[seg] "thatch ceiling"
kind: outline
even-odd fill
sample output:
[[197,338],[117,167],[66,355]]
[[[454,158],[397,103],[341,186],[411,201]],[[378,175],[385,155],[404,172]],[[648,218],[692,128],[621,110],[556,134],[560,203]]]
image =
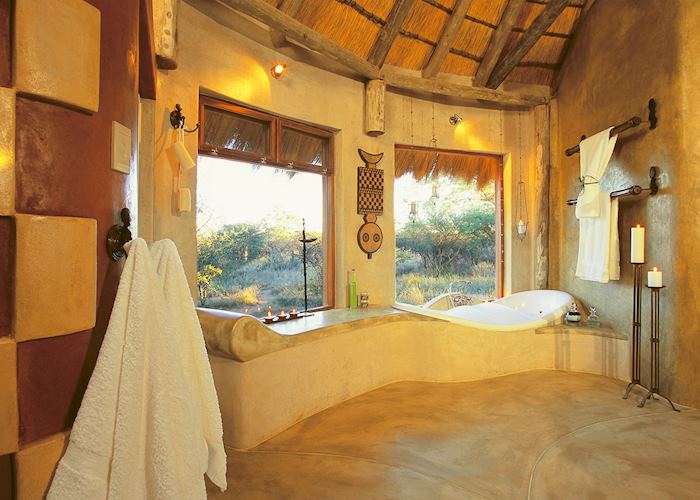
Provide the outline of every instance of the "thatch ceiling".
[[[439,72],[465,76],[475,76],[510,1],[517,11],[503,47],[494,62],[500,62],[515,47],[552,0],[472,0],[449,43],[449,49],[439,65]],[[400,0],[265,0],[266,2],[363,59],[369,59],[382,30]],[[397,35],[390,44],[384,63],[412,70],[425,70],[458,3],[464,0],[413,0],[410,4]],[[507,74],[506,81],[551,86],[563,62],[579,21],[591,0],[569,0],[567,4],[538,38],[534,44]]]

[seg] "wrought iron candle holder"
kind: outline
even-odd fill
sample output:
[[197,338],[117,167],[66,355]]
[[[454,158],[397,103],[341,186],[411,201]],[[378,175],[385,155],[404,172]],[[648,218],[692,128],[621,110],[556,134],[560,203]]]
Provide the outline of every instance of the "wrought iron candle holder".
[[647,400],[653,399],[657,396],[666,400],[674,411],[680,411],[669,398],[659,393],[659,328],[660,306],[660,293],[661,289],[666,287],[648,287],[651,292],[651,323],[650,346],[651,350],[650,355],[650,388],[646,394],[641,398],[638,405],[640,408],[644,406]]
[[641,327],[641,311],[642,271],[643,263],[632,263],[634,271],[633,300],[633,316],[632,339],[632,358],[631,381],[629,382],[622,398],[627,399],[632,389],[638,384],[641,388],[640,375],[640,349]]

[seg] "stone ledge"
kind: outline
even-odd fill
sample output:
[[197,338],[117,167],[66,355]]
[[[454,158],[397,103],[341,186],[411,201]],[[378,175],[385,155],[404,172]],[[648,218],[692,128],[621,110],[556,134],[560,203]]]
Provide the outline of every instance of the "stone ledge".
[[312,316],[303,319],[286,321],[278,324],[267,325],[252,316],[224,311],[198,308],[197,311],[207,347],[210,353],[223,357],[245,362],[273,352],[307,343],[323,338],[356,329],[409,320],[416,321],[442,321],[437,319],[389,308],[352,309],[335,309],[317,312]]
[[589,335],[622,340],[628,340],[628,336],[610,328],[604,327],[595,328],[582,325],[579,326],[564,324],[549,326],[536,329],[535,334],[564,334],[585,335]]

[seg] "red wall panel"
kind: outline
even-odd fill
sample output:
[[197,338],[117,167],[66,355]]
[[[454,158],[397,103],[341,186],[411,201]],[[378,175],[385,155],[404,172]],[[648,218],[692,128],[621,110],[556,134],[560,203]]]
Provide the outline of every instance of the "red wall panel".
[[71,335],[22,343],[18,348],[18,381],[21,443],[25,444],[70,427],[100,347],[115,296],[122,264],[110,261],[103,244],[110,226],[118,221],[119,210],[124,206],[127,193],[127,175],[111,170],[111,124],[114,120],[132,129],[133,167],[135,166],[137,142],[138,95],[139,0],[88,0],[101,11],[101,50],[100,101],[98,113],[90,114],[22,97],[17,97],[16,134],[16,209],[17,213],[85,217],[97,219],[98,252],[97,257],[97,323],[94,330]]

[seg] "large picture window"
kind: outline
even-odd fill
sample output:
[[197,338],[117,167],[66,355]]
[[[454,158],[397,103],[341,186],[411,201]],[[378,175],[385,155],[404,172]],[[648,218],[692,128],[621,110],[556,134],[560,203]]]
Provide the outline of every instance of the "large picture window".
[[420,305],[458,295],[474,303],[502,296],[502,157],[495,155],[478,154],[451,150],[397,145],[395,159],[396,276],[397,302]]
[[261,316],[270,308],[276,313],[281,309],[304,309],[304,280],[301,237],[305,226],[307,239],[316,238],[307,247],[307,285],[309,310],[334,306],[333,287],[332,201],[333,181],[332,172],[333,132],[237,105],[202,96],[200,111],[200,140],[197,183],[198,305]]

